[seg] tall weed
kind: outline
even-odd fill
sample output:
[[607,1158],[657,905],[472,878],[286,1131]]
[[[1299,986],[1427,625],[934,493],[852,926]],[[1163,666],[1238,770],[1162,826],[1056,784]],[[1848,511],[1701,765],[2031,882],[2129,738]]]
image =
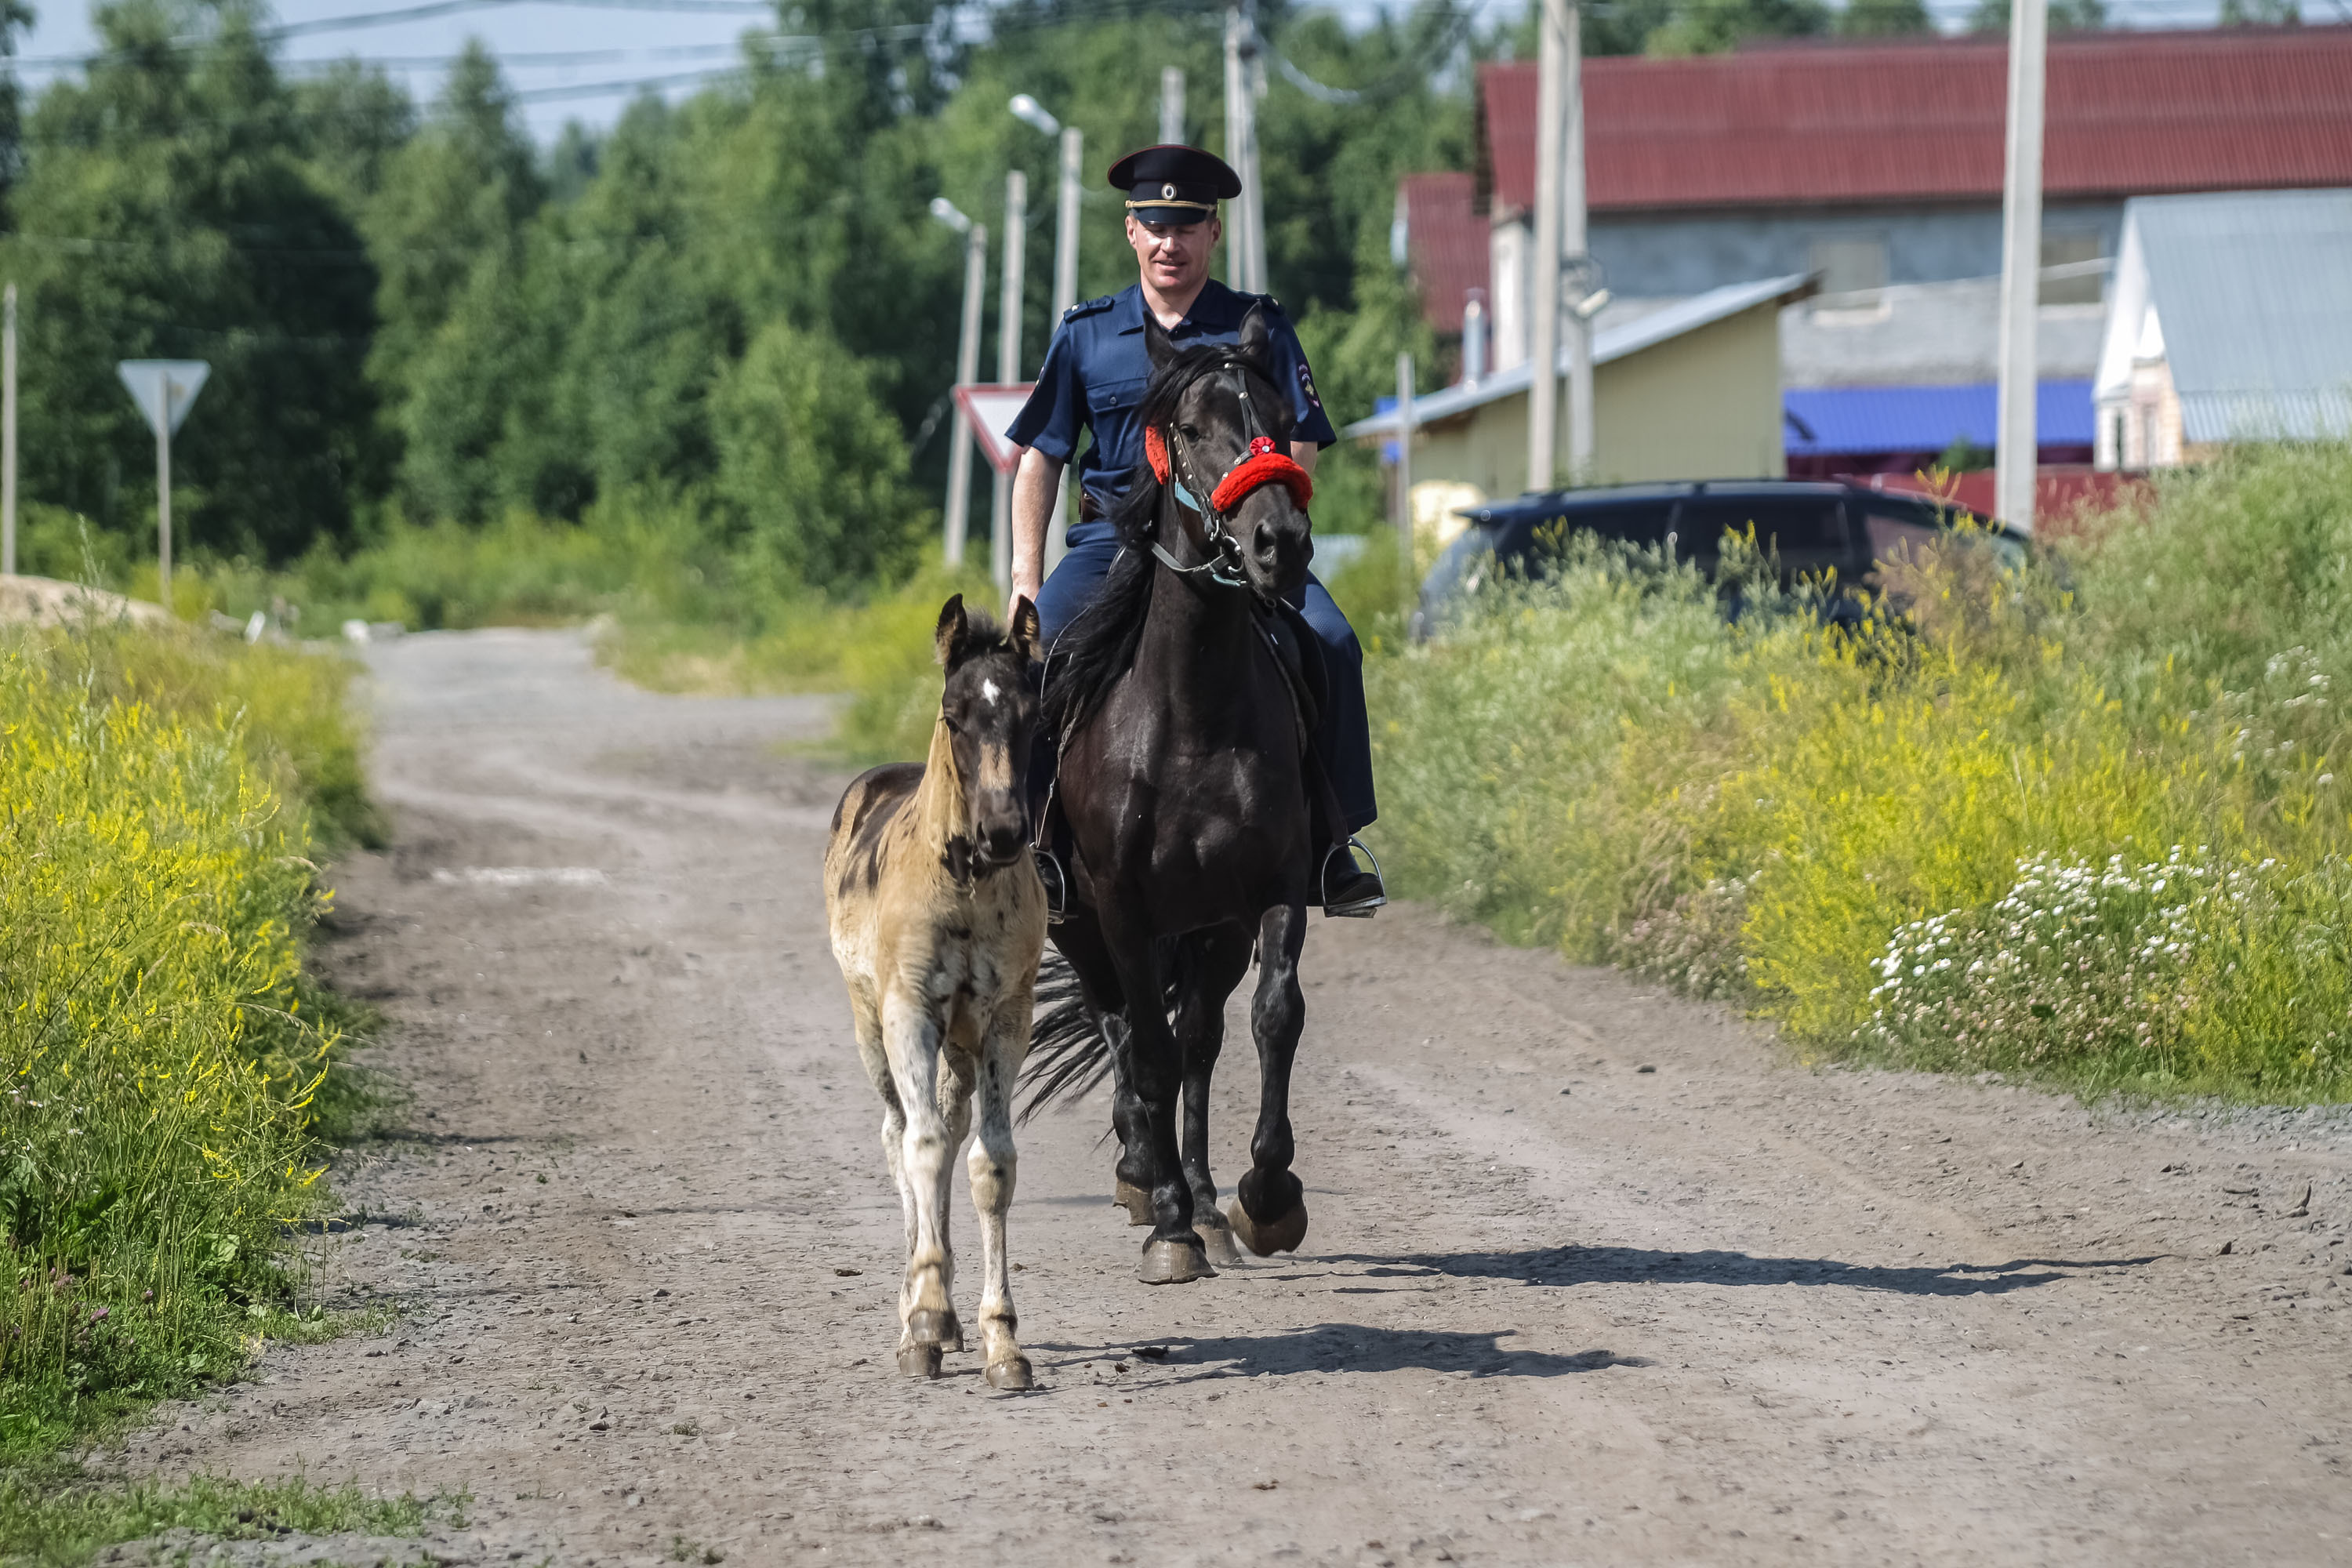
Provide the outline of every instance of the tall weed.
[[1704,595],[1653,563],[1581,556],[1551,580],[1494,595],[1439,643],[1375,660],[1372,675],[1384,819],[1404,883],[1514,937],[1650,970],[1696,992],[1737,995],[1811,1054],[1879,1053],[1923,1066],[2021,1066],[2088,1087],[2201,1090],[2285,1100],[2352,1093],[2352,926],[2342,767],[2351,731],[2334,699],[2346,672],[2344,562],[2352,558],[2352,447],[2244,449],[2204,472],[2165,479],[2146,509],[2096,518],[2062,559],[2012,570],[1965,536],[1890,565],[1881,618],[1843,628],[1770,611],[1723,625]]
[[314,1204],[311,1124],[341,1033],[300,975],[301,941],[321,907],[301,777],[349,741],[300,710],[307,700],[334,704],[341,677],[296,668],[290,653],[220,652],[179,637],[104,632],[12,636],[0,645],[0,1059],[8,1078],[0,1097],[0,1452],[37,1450],[98,1417],[242,1364],[245,1337],[282,1310],[291,1288],[276,1252],[279,1225]]

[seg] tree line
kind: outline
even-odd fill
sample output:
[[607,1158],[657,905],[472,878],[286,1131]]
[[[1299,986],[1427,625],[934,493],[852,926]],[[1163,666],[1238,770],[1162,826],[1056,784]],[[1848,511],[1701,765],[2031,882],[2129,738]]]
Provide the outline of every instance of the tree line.
[[[428,106],[361,59],[303,74],[281,62],[257,0],[116,0],[93,13],[101,45],[81,71],[26,100],[0,76],[0,270],[20,285],[22,494],[130,537],[152,515],[152,442],[112,369],[124,357],[204,358],[215,370],[174,452],[174,507],[194,549],[279,563],[315,548],[352,549],[399,521],[479,523],[513,511],[577,521],[605,508],[686,513],[747,569],[828,590],[901,571],[937,516],[961,294],[961,240],[928,213],[936,195],[1000,231],[1004,172],[1025,169],[1033,195],[1024,347],[1034,365],[1047,341],[1055,147],[1005,110],[1024,90],[1086,132],[1090,165],[1157,139],[1160,68],[1186,69],[1190,139],[1222,144],[1222,7],[1192,0],[1012,0],[982,15],[935,0],[781,0],[775,26],[745,34],[739,69],[676,103],[641,97],[607,130],[534,146],[494,58],[469,46]],[[1400,347],[1436,359],[1387,238],[1399,174],[1469,164],[1475,61],[1533,47],[1527,21],[1482,29],[1457,0],[1432,0],[1352,29],[1327,11],[1265,0],[1259,21],[1284,62],[1260,108],[1269,272],[1336,407],[1363,407],[1391,384]],[[1730,47],[1749,37],[1924,30],[1920,0],[1622,0],[1587,24],[1595,52]],[[1083,207],[1081,298],[1132,281],[1116,192],[1092,187]],[[0,39],[10,46],[31,17],[19,0],[0,0]]]

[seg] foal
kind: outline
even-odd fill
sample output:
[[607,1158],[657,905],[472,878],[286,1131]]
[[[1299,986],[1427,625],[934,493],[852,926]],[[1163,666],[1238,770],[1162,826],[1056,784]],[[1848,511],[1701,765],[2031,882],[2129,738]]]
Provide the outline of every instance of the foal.
[[1002,1390],[1030,1388],[1033,1370],[1016,1344],[1003,1229],[1016,1179],[1010,1100],[1031,1038],[1034,987],[1046,927],[1045,899],[1028,848],[1025,772],[1038,711],[1029,676],[1039,622],[1033,605],[1019,600],[1010,634],[964,607],[960,594],[943,606],[934,638],[946,683],[926,763],[878,766],[852,782],[835,814],[824,871],[831,942],[849,993],[859,1054],[885,1105],[883,1142],[904,1206],[908,1257],[899,1299],[898,1367],[910,1376],[937,1377],[942,1352],[965,1348],[951,1299],[952,1263],[947,1215],[950,1158],[971,1130],[971,1102],[976,1086],[982,1115],[967,1166],[982,1236],[984,1282],[980,1319],[988,1383]]

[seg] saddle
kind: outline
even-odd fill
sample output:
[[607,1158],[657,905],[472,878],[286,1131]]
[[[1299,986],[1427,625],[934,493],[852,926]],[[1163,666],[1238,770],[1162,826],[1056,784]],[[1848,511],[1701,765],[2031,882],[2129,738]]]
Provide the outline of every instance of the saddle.
[[[1270,609],[1261,607],[1254,618],[1256,629],[1266,644],[1293,702],[1294,735],[1307,797],[1311,845],[1336,843],[1344,819],[1333,784],[1313,743],[1314,731],[1328,699],[1328,675],[1319,647],[1301,611],[1279,601]],[[1030,770],[1033,807],[1036,813],[1032,846],[1041,854],[1040,869],[1046,881],[1051,919],[1058,924],[1069,896],[1063,871],[1070,851],[1054,786],[1059,759],[1055,737],[1040,731]]]

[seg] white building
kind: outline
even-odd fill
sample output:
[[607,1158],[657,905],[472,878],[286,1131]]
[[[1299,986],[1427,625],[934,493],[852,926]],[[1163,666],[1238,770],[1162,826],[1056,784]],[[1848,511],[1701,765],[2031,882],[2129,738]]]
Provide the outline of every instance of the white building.
[[2231,440],[2352,437],[2352,188],[2135,198],[2126,204],[2094,388],[2096,465],[2105,469],[2172,467]]

